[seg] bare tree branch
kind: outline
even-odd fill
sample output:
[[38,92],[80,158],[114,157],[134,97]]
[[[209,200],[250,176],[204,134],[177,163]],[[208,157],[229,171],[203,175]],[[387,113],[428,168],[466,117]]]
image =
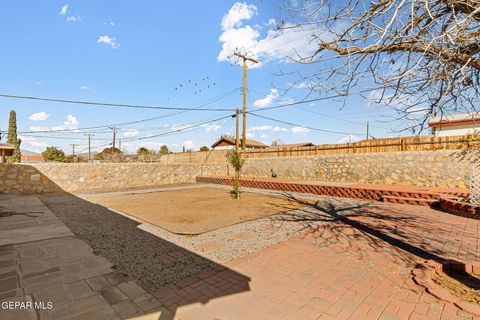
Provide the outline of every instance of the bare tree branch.
[[[419,133],[426,126],[428,118],[433,115],[440,115],[456,112],[477,112],[480,84],[480,0],[379,0],[375,2],[368,2],[360,0],[351,0],[341,3],[331,0],[306,1],[302,9],[290,9],[290,20],[279,27],[312,30],[312,37],[319,47],[309,55],[292,59],[301,64],[321,64],[321,70],[305,79],[300,78],[299,81],[307,81],[310,91],[324,92],[333,90],[346,95],[355,87],[363,88],[374,85],[383,88],[374,94],[366,97],[391,107],[399,113],[398,119],[416,120],[407,128]],[[329,72],[325,74],[325,66],[329,66]]]

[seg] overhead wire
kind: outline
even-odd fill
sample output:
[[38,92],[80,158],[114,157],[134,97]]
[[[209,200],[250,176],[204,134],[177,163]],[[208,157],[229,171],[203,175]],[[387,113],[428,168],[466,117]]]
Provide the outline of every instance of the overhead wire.
[[[95,126],[79,128],[43,130],[33,131],[19,131],[19,134],[36,133],[45,133],[68,132],[76,132],[86,130],[97,129],[122,126],[141,123],[170,117],[176,115],[190,111],[204,110],[206,109],[201,109],[205,106],[223,99],[229,96],[240,88],[235,88],[221,95],[212,98],[205,101],[194,107],[190,108],[190,110],[183,110],[159,116],[133,121],[119,123],[115,123],[106,125],[99,126]],[[94,131],[90,133],[95,133]],[[226,110],[233,111],[228,109]]]
[[290,122],[277,119],[265,116],[260,115],[250,112],[249,114],[253,115],[254,116],[272,121],[285,124],[296,127],[302,127],[311,130],[320,132],[336,134],[343,135],[348,135],[350,134],[355,135],[359,135],[363,133],[344,132],[329,130],[321,129],[313,127],[303,125]]
[[[76,100],[72,100],[51,98],[47,98],[31,96],[25,96],[5,94],[0,94],[0,97],[6,98],[17,99],[30,100],[39,101],[60,103],[75,104],[97,106],[111,107],[134,108],[148,109],[163,110],[171,110],[192,111],[199,110],[195,108],[179,107],[156,106],[154,105],[142,105],[119,103],[109,103],[93,101]],[[232,111],[232,109],[203,108],[202,111]]]
[[[232,117],[232,113],[224,116],[206,121],[196,124],[189,125],[183,126],[184,127],[178,129],[172,130],[154,135],[151,135],[135,138],[122,139],[123,142],[138,141],[140,141],[158,137],[171,135],[181,133],[185,131],[188,131],[206,124],[212,123],[221,120]],[[108,146],[112,144],[113,143],[107,143],[101,145],[93,146],[90,148],[95,149]]]

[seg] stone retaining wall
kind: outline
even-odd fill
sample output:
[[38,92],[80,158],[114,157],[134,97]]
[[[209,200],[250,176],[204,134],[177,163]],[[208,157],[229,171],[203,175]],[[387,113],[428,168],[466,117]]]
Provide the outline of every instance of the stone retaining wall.
[[[401,184],[419,186],[450,187],[466,187],[469,183],[472,162],[475,155],[451,151],[436,151],[432,152],[409,152],[329,155],[274,158],[248,158],[243,176],[263,178],[271,176],[271,169],[275,170],[279,178],[302,180],[316,180],[330,182],[345,182],[387,184]],[[25,164],[0,164],[0,193],[44,193],[56,191],[60,189],[70,192],[99,191],[103,190],[107,191],[134,188],[153,187],[165,184],[195,182],[195,176],[223,176],[230,175],[234,172],[224,162],[217,164],[170,164],[148,163],[107,163],[101,164],[79,163],[75,164],[53,163]]]
[[244,171],[243,176],[263,178],[271,177],[271,168],[277,173],[278,178],[305,180],[316,180],[334,182],[347,182],[384,184],[388,185],[399,184],[418,186],[461,188],[468,186],[470,179],[471,163],[478,158],[478,154],[472,153],[465,154],[458,151],[443,150],[441,151],[410,152],[376,153],[329,155],[274,158],[252,158],[247,160]]
[[19,194],[42,193],[47,193],[60,191],[60,188],[53,183],[46,177],[33,167],[26,165],[10,164],[0,163],[0,194]]
[[110,191],[134,188],[153,187],[168,184],[195,182],[195,177],[199,175],[215,175],[228,173],[226,164],[210,165],[191,164],[173,165],[168,165],[152,163],[107,163],[101,164],[79,163],[72,164],[64,163],[41,163],[37,164],[0,164],[0,193],[8,194],[23,193],[48,193],[63,190],[69,192]]

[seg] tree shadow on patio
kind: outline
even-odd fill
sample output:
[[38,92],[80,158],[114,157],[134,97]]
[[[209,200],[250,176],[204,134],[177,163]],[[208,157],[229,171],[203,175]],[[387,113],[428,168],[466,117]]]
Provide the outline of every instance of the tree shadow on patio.
[[365,257],[370,252],[381,252],[387,250],[391,253],[387,256],[396,261],[402,261],[410,265],[416,263],[418,259],[442,261],[448,258],[446,252],[442,250],[443,244],[447,239],[442,238],[443,232],[432,234],[432,226],[428,216],[412,215],[400,210],[398,206],[386,207],[369,202],[350,199],[336,199],[320,201],[313,204],[302,197],[295,196],[290,193],[282,193],[287,197],[304,205],[301,209],[270,217],[273,223],[300,223],[306,236],[312,237],[318,247],[328,247],[336,245],[349,252],[357,254],[360,259]]

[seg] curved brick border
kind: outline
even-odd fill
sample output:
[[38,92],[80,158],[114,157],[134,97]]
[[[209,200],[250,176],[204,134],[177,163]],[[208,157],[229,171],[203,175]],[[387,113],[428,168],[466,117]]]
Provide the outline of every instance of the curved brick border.
[[480,264],[462,263],[455,261],[451,261],[437,262],[432,260],[428,260],[423,263],[418,264],[412,272],[413,274],[413,280],[419,285],[425,288],[427,292],[439,299],[445,301],[452,303],[462,310],[475,315],[480,316],[480,305],[468,302],[465,301],[453,295],[447,290],[434,283],[432,279],[435,275],[445,271],[452,270],[461,271],[480,274]]
[[441,198],[439,201],[439,205],[442,210],[449,213],[457,215],[476,219],[480,219],[480,207],[470,204],[464,202],[460,202],[452,199],[446,198]]

